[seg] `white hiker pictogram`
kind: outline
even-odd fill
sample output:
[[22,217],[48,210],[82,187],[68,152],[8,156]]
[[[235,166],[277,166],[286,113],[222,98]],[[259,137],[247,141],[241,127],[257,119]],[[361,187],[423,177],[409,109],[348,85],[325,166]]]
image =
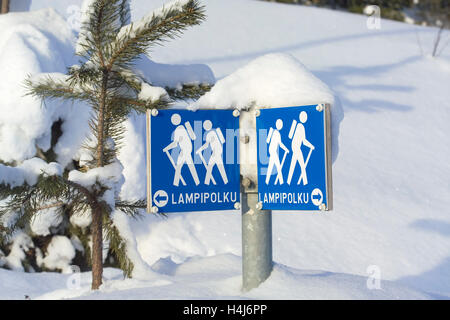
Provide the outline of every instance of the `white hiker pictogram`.
[[[308,117],[306,112],[302,111],[299,116],[300,124],[295,119],[293,120],[289,134],[289,138],[292,139],[291,147],[293,155],[292,156],[287,182],[290,185],[297,162],[301,170],[301,174],[297,184],[299,184],[303,181],[304,186],[308,184],[307,174],[306,169],[312,152],[315,148],[306,138],[305,128],[302,124],[306,123]],[[310,148],[306,161],[304,159],[303,154],[301,149],[302,145],[304,145]]]
[[[204,120],[203,127],[206,132],[206,141],[196,152],[201,159],[206,169],[205,185],[209,185],[211,181],[216,186],[216,182],[214,178],[212,172],[215,165],[218,169],[225,185],[228,183],[228,180],[223,161],[223,144],[225,143],[225,139],[222,132],[219,127],[212,131],[212,122],[209,120]],[[207,164],[202,152],[208,148],[211,148],[212,153]]]
[[[286,156],[289,152],[288,148],[282,143],[281,139],[281,135],[279,131],[283,128],[283,122],[280,118],[276,122],[276,131],[271,127],[266,141],[269,145],[269,159],[268,170],[267,170],[265,183],[269,184],[273,169],[274,165],[276,167],[277,175],[275,180],[275,184],[279,183],[281,186],[284,182],[282,173],[282,169],[286,158]],[[284,156],[280,164],[279,152],[279,148],[284,149]]]
[[[181,116],[178,114],[172,114],[171,121],[173,125],[177,126],[173,134],[173,141],[166,147],[163,150],[167,155],[175,170],[175,174],[173,182],[173,186],[178,186],[181,179],[182,183],[185,187],[186,183],[182,176],[181,172],[184,165],[187,164],[193,179],[196,185],[199,185],[199,179],[195,167],[192,156],[192,149],[193,151],[192,141],[196,139],[196,136],[192,129],[192,127],[189,122],[185,122],[185,125],[180,125],[181,121]],[[169,150],[173,149],[179,147],[180,151],[177,160],[176,165],[173,159],[169,152]]]

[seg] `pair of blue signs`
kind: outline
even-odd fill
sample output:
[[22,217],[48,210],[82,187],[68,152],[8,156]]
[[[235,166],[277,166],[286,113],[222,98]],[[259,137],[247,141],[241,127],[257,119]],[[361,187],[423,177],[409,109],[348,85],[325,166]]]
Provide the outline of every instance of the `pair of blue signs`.
[[[230,110],[201,110],[195,111],[168,109],[148,112],[147,123],[148,211],[161,213],[180,212],[230,210],[240,209],[240,155],[239,114]],[[273,210],[302,210],[311,211],[331,209],[331,174],[329,116],[329,109],[327,105],[310,105],[310,106],[264,109],[260,109],[256,115],[257,145],[258,194],[262,209]]]

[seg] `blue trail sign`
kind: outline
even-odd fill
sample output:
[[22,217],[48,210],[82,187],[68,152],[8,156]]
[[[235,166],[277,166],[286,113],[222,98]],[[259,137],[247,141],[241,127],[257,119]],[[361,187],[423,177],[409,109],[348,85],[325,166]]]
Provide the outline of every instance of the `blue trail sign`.
[[260,109],[260,115],[255,119],[258,133],[258,188],[259,200],[262,204],[262,209],[273,210],[305,210],[309,211],[322,210],[330,210],[332,205],[331,176],[331,157],[329,109],[329,105],[311,105],[307,106],[268,109]]
[[155,212],[176,212],[199,211],[231,210],[236,208],[235,204],[240,202],[240,169],[238,159],[238,140],[239,118],[233,116],[232,110],[201,110],[195,111],[168,109],[170,110],[155,110],[147,113],[147,128],[148,210]]

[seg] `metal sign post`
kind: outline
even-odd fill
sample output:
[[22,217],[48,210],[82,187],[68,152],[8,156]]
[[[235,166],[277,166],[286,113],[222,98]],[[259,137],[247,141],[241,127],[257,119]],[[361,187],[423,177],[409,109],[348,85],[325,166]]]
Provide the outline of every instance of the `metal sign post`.
[[259,116],[259,110],[252,108],[240,114],[240,138],[241,142],[240,147],[241,175],[242,205],[242,259],[243,281],[243,291],[248,291],[257,287],[269,277],[273,268],[272,253],[272,214],[271,210],[261,210],[262,206],[258,199],[258,176],[257,165],[258,157],[255,153],[257,146],[256,117]]
[[248,291],[257,287],[269,277],[273,267],[272,254],[272,214],[271,210],[261,210],[257,193],[243,193],[242,198],[242,255],[243,277],[243,290]]

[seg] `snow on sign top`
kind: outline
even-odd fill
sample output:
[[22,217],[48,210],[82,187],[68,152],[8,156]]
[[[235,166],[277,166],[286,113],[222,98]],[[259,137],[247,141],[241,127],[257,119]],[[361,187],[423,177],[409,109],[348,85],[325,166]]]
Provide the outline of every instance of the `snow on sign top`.
[[[305,66],[292,56],[288,54],[269,54],[259,57],[230,75],[217,82],[213,88],[196,102],[188,107],[193,110],[200,109],[245,109],[253,105],[261,109],[322,104],[331,104],[332,156],[333,161],[337,158],[338,148],[338,134],[339,124],[343,117],[342,109],[339,103],[335,101],[332,91],[320,80],[311,73]],[[241,113],[241,135],[248,135],[250,142],[243,147],[240,156],[241,173],[253,181],[257,181],[257,175],[254,169],[257,165],[256,126],[255,118],[247,113]]]
[[316,77],[302,64],[291,55],[278,53],[276,54],[269,54],[259,57],[230,75],[217,82],[213,89],[202,97],[195,103],[190,106],[191,110],[208,108],[227,109],[231,108],[244,109],[253,104],[260,108],[282,107],[291,106],[308,105],[320,103],[328,103],[333,105],[334,99],[332,91],[321,81]]

